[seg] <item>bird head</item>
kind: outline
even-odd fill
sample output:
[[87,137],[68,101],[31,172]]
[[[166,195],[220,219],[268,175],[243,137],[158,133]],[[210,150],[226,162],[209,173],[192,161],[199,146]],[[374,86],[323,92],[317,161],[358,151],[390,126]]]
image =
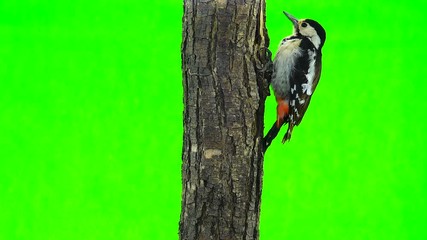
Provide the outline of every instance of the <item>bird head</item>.
[[286,12],[283,13],[287,16],[287,18],[293,23],[294,29],[294,34],[303,36],[309,38],[316,48],[319,49],[322,47],[326,39],[326,33],[323,27],[317,22],[313,20],[309,19],[303,19],[299,20],[290,14]]

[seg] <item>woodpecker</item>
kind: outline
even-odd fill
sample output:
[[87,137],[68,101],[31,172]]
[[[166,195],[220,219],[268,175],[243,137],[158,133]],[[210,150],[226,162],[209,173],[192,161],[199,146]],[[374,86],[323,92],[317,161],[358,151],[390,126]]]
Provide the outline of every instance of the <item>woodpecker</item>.
[[[306,111],[319,80],[321,72],[321,62],[322,54],[321,50],[326,40],[326,33],[323,27],[316,21],[309,19],[305,19],[299,20],[287,12],[283,12],[293,24],[293,34],[283,39],[280,43],[279,48],[273,61],[273,71],[271,83],[277,103],[277,121],[268,135],[273,131],[274,138],[284,123],[288,123],[288,129],[281,143],[283,143],[290,139],[294,127],[299,125]],[[272,140],[267,138],[266,143],[268,147]]]

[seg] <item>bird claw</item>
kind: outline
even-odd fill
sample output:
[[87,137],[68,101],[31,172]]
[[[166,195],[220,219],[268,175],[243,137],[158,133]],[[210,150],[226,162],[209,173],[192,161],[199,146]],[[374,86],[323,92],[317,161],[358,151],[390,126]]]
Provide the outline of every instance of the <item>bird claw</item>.
[[259,75],[261,79],[266,79],[259,83],[262,92],[264,96],[270,96],[270,92],[269,85],[270,85],[273,72],[273,63],[271,59],[272,54],[270,50],[266,47],[262,47],[258,49],[255,59],[256,59],[256,65],[255,63],[256,70]]

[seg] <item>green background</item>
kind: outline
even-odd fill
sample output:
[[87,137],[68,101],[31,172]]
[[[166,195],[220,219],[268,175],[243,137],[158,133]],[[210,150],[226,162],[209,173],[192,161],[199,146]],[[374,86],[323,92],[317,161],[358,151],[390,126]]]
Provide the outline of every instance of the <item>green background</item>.
[[[181,182],[180,178],[183,112],[180,53],[182,5],[180,0],[156,1],[127,0],[115,1],[26,1],[0,1],[0,239],[177,239],[180,204]],[[321,79],[311,104],[300,126],[295,129],[291,142],[282,145],[276,140],[266,154],[260,230],[263,239],[427,239],[427,177],[425,133],[426,87],[425,70],[426,42],[425,5],[422,0],[408,1],[295,1],[267,0],[267,25],[271,40],[271,49],[274,53],[281,38],[291,33],[291,24],[282,13],[283,9],[298,17],[308,17],[318,20],[327,31],[327,40],[323,52],[324,65]],[[270,126],[275,118],[275,102],[271,96],[267,102],[266,125]]]

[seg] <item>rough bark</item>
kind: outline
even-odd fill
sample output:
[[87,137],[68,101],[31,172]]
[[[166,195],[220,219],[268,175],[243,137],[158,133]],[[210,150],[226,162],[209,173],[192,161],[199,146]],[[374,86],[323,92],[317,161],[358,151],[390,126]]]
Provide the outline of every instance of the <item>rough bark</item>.
[[182,62],[184,97],[184,129],[182,179],[182,207],[180,223],[180,239],[190,240],[195,239],[258,239],[258,232],[262,183],[264,108],[265,99],[268,92],[268,86],[262,69],[269,59],[264,56],[269,43],[265,25],[265,0],[184,0],[182,55]]

